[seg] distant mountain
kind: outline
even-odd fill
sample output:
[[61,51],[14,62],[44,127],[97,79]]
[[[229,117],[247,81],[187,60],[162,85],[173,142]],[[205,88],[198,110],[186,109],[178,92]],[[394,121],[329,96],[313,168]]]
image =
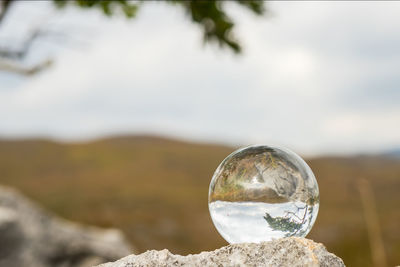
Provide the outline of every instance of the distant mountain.
[[383,153],[382,155],[385,156],[391,157],[400,158],[400,148],[396,148],[396,149],[389,150]]

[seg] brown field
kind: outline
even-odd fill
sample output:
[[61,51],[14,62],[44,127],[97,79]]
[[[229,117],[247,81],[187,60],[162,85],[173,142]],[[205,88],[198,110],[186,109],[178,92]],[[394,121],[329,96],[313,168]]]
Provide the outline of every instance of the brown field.
[[[161,249],[166,248],[175,253],[186,254],[215,249],[226,244],[216,231],[209,216],[207,203],[208,187],[212,174],[220,162],[235,149],[218,145],[196,144],[151,137],[121,137],[81,144],[64,144],[40,140],[12,141],[6,140],[0,141],[0,183],[15,187],[53,212],[65,218],[89,224],[122,229],[140,253],[148,249]],[[324,243],[328,249],[343,258],[347,266],[372,266],[367,230],[359,193],[355,184],[358,178],[365,178],[371,183],[374,193],[389,266],[400,264],[400,160],[382,157],[362,156],[358,157],[325,157],[307,160],[319,182],[321,201],[320,211],[315,225],[309,236],[316,241]]]

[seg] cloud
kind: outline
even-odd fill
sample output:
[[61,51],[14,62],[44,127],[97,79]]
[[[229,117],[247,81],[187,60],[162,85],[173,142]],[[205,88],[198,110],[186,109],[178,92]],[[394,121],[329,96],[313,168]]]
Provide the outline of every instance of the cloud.
[[183,11],[160,3],[146,4],[133,22],[120,19],[109,20],[94,13],[84,13],[74,10],[64,16],[64,25],[85,21],[91,21],[86,27],[97,27],[89,47],[82,50],[55,49],[58,55],[57,64],[49,71],[30,79],[23,79],[18,83],[2,76],[0,95],[0,134],[4,136],[24,136],[39,135],[65,139],[86,139],[114,133],[150,132],[177,136],[189,139],[224,142],[232,144],[273,143],[288,146],[297,151],[310,154],[323,153],[350,153],[362,151],[374,151],[400,145],[400,135],[396,127],[400,112],[400,101],[398,71],[400,63],[400,40],[397,36],[399,3],[286,2],[272,2],[269,7],[275,15],[266,19],[257,19],[233,5],[229,7],[231,13],[237,15],[238,21],[237,35],[244,41],[245,53],[238,57],[226,50],[207,45],[203,47],[200,29],[186,22]]

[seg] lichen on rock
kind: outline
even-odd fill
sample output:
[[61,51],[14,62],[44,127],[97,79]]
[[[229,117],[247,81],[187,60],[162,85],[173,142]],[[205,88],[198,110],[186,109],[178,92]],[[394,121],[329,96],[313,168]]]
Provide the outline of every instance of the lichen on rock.
[[183,256],[171,254],[167,249],[159,251],[152,250],[138,255],[131,255],[114,262],[99,265],[98,267],[123,267],[146,266],[199,266],[203,267],[214,266],[269,266],[273,267],[278,266],[321,266],[340,267],[345,266],[342,260],[333,254],[328,252],[323,245],[308,239],[296,237],[288,237],[267,242],[257,243],[245,243],[229,245],[210,252],[203,252],[199,254]]

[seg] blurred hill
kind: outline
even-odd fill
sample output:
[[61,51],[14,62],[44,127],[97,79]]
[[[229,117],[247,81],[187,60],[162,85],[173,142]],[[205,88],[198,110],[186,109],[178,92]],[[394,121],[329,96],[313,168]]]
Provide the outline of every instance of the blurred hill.
[[394,157],[400,158],[400,148],[396,149],[394,149],[387,151],[382,154],[383,156]]
[[[118,137],[85,143],[66,144],[42,140],[0,140],[0,183],[18,188],[25,194],[36,200],[47,208],[68,219],[95,225],[122,229],[140,252],[150,249],[160,249],[167,248],[174,253],[185,254],[215,249],[226,244],[216,231],[209,216],[207,203],[208,187],[212,174],[218,165],[234,148],[219,145],[192,143],[147,136],[135,136],[131,137]],[[315,226],[308,237],[326,245],[328,249],[342,258],[348,266],[372,266],[365,221],[356,181],[359,178],[365,178],[371,183],[375,195],[389,266],[400,263],[400,209],[400,159],[392,157],[378,156],[358,156],[356,157],[326,157],[314,158],[307,161],[313,170],[319,182],[321,201],[320,211]]]

